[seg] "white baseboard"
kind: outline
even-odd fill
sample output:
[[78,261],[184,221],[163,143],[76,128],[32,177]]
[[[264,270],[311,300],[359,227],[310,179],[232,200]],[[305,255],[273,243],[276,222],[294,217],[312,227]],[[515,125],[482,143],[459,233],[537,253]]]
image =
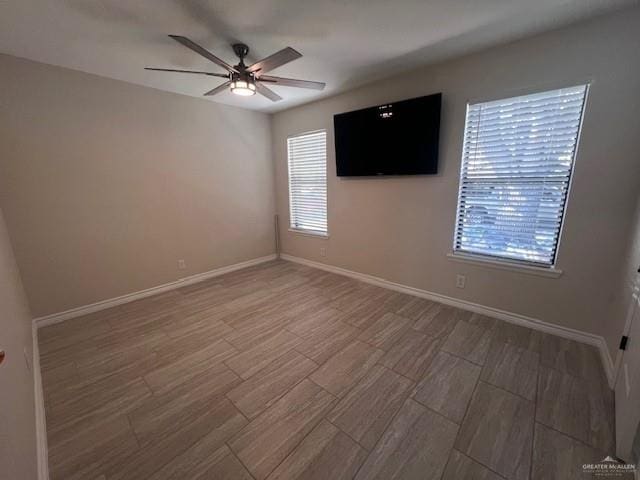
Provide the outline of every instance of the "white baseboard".
[[218,276],[238,270],[273,260],[277,258],[276,254],[269,255],[222,267],[209,271],[182,278],[175,281],[136,292],[109,299],[57,313],[32,319],[36,328],[39,328],[61,322],[73,318],[85,315],[161,293],[203,281]]
[[504,321],[594,346],[599,350],[602,362],[610,387],[613,388],[614,376],[614,364],[605,341],[603,337],[593,334],[546,322],[530,317],[490,307],[397,283],[378,277],[353,271],[339,267],[309,260],[282,253],[280,257],[284,260],[291,261],[353,278],[371,284],[434,301],[466,310],[500,319]]
[[39,349],[37,328],[34,324],[32,327],[32,344],[33,360],[32,364],[34,380],[34,398],[35,406],[36,440],[37,466],[38,480],[49,480],[48,461],[48,450],[46,428],[46,423],[44,403],[42,382],[40,364]]

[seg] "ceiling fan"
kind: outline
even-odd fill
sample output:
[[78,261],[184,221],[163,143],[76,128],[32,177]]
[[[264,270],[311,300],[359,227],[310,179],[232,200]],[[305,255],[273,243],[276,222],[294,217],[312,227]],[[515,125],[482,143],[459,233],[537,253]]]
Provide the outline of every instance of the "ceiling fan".
[[244,65],[244,59],[250,50],[246,44],[236,44],[232,45],[234,51],[240,60],[238,64],[233,66],[222,60],[191,40],[183,36],[168,35],[173,39],[219,66],[228,71],[224,74],[199,71],[146,67],[147,70],[196,74],[224,78],[228,80],[224,83],[204,94],[206,96],[212,96],[230,88],[232,93],[243,96],[250,96],[259,93],[275,102],[283,98],[265,85],[266,84],[322,90],[324,89],[326,83],[264,75],[266,73],[303,56],[292,47],[287,47],[249,66]]

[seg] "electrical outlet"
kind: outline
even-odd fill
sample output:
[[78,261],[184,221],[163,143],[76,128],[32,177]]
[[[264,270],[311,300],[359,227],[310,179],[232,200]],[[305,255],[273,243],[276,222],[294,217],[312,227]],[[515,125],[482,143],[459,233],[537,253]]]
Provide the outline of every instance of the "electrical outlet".
[[179,261],[178,259],[178,268],[182,270],[182,269],[186,269],[186,263],[184,259],[180,259]]
[[458,274],[457,276],[456,274],[456,287],[462,289],[466,288],[465,287],[466,280],[466,276]]
[[326,257],[326,248],[322,247],[321,249],[320,247],[320,256],[322,257]]

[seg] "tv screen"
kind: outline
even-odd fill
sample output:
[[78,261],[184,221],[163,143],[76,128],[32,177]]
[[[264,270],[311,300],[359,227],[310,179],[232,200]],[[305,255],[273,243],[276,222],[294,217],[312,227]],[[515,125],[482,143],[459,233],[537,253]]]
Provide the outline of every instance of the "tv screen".
[[414,175],[437,174],[441,101],[441,93],[427,96],[381,105],[351,112],[334,115],[336,162],[338,176]]

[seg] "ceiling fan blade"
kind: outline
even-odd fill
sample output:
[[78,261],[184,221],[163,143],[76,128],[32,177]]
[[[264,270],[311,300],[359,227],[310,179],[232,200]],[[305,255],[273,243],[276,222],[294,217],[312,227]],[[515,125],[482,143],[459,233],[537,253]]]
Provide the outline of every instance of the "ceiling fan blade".
[[274,102],[276,102],[283,99],[281,97],[273,91],[262,84],[258,81],[257,83],[256,81],[256,86],[257,92],[261,94],[269,99]]
[[239,73],[237,69],[214,55],[199,45],[187,38],[183,36],[175,35],[168,35],[174,40],[192,50],[216,64],[222,67],[231,72],[235,73]]
[[221,74],[208,72],[173,69],[172,69],[146,67],[145,66],[145,70],[155,71],[172,72],[181,73],[198,74],[217,77],[224,78],[229,78],[229,74]]
[[211,90],[205,93],[204,96],[212,96],[222,92],[227,89],[228,89],[231,83],[232,82],[228,81]]
[[279,51],[253,64],[247,68],[247,71],[253,73],[265,73],[285,64],[302,57],[302,55],[291,47],[287,47]]
[[308,81],[304,80],[286,78],[273,76],[264,75],[257,77],[259,81],[272,83],[278,85],[294,87],[313,89],[318,90],[323,90],[326,84],[323,82]]

